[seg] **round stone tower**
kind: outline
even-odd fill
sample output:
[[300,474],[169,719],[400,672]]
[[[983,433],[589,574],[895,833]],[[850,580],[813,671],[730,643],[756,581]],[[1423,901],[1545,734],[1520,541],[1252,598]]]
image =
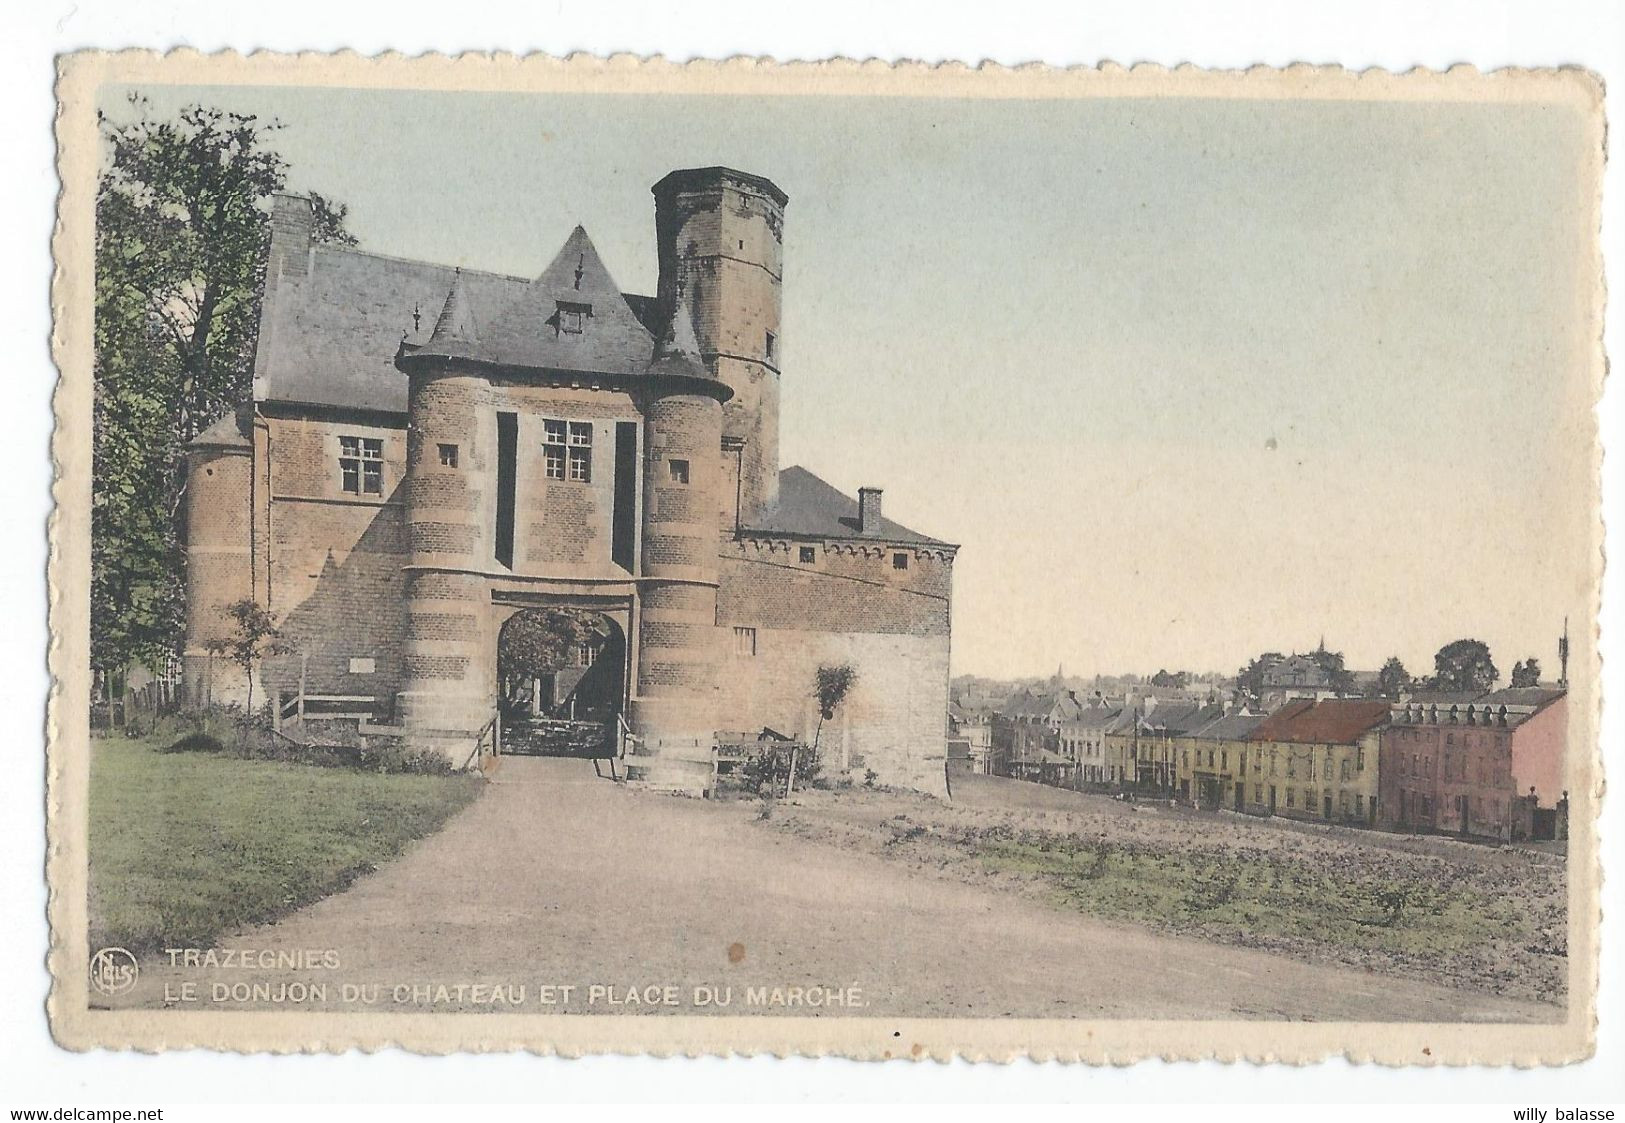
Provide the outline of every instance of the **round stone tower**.
[[717,710],[718,503],[723,482],[721,446],[728,387],[704,371],[695,336],[696,319],[683,292],[678,293],[670,325],[650,366],[644,391],[645,456],[636,689],[631,702],[631,726],[642,742],[641,751],[628,758],[629,778],[659,787],[698,792],[709,783]]
[[410,554],[405,573],[406,618],[403,678],[397,717],[424,746],[454,751],[490,719],[494,703],[485,672],[488,650],[495,642],[487,627],[485,571],[491,555],[484,519],[484,497],[492,491],[496,460],[495,422],[488,377],[457,357],[475,344],[474,321],[457,275],[427,347],[407,365],[409,380],[406,488],[406,527]]
[[709,374],[734,391],[723,412],[723,435],[742,447],[738,459],[738,518],[746,526],[777,497],[781,303],[785,193],[764,177],[719,167],[673,171],[654,185],[659,263],[658,298],[668,316],[682,292],[692,307],[701,360]]
[[186,523],[186,640],[183,670],[190,698],[205,702],[242,704],[248,695],[244,677],[228,660],[208,653],[211,642],[234,636],[236,627],[227,610],[230,605],[254,595],[252,510],[254,464],[251,443],[239,418],[228,414],[195,438],[187,447]]

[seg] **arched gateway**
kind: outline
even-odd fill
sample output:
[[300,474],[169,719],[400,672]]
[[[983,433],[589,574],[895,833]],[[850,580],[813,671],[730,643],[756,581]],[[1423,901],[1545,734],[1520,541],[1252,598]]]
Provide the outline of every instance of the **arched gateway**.
[[630,603],[585,607],[569,602],[516,607],[499,629],[497,659],[499,721],[495,731],[498,752],[508,755],[570,756],[598,760],[615,758],[624,753],[629,676]]

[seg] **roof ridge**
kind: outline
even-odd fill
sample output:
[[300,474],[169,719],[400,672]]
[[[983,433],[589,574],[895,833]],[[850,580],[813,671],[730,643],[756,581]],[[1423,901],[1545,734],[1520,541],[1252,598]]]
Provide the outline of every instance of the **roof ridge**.
[[[315,243],[311,248],[316,251],[370,258],[375,260],[442,269],[465,270],[464,266],[445,262],[380,253],[375,251],[326,243]],[[527,284],[532,278],[522,275],[503,273],[469,267],[465,271],[472,275]]]

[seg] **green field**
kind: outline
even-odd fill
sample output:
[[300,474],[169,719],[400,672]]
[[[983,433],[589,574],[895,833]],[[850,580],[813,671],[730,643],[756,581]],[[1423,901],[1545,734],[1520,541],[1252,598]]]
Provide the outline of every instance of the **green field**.
[[92,743],[89,814],[90,946],[118,945],[138,953],[164,946],[210,946],[219,935],[241,926],[269,921],[339,890],[401,853],[410,842],[434,832],[479,795],[482,781],[474,777],[389,774],[238,758],[218,753],[165,753],[152,741],[109,736]]

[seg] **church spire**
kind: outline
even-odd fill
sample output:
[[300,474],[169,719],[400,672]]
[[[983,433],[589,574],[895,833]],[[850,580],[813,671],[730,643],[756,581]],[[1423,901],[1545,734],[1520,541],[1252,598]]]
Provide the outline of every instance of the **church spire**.
[[467,343],[477,343],[477,336],[471,303],[465,291],[459,267],[455,273],[443,307],[431,336],[431,343],[436,343],[453,341]]

